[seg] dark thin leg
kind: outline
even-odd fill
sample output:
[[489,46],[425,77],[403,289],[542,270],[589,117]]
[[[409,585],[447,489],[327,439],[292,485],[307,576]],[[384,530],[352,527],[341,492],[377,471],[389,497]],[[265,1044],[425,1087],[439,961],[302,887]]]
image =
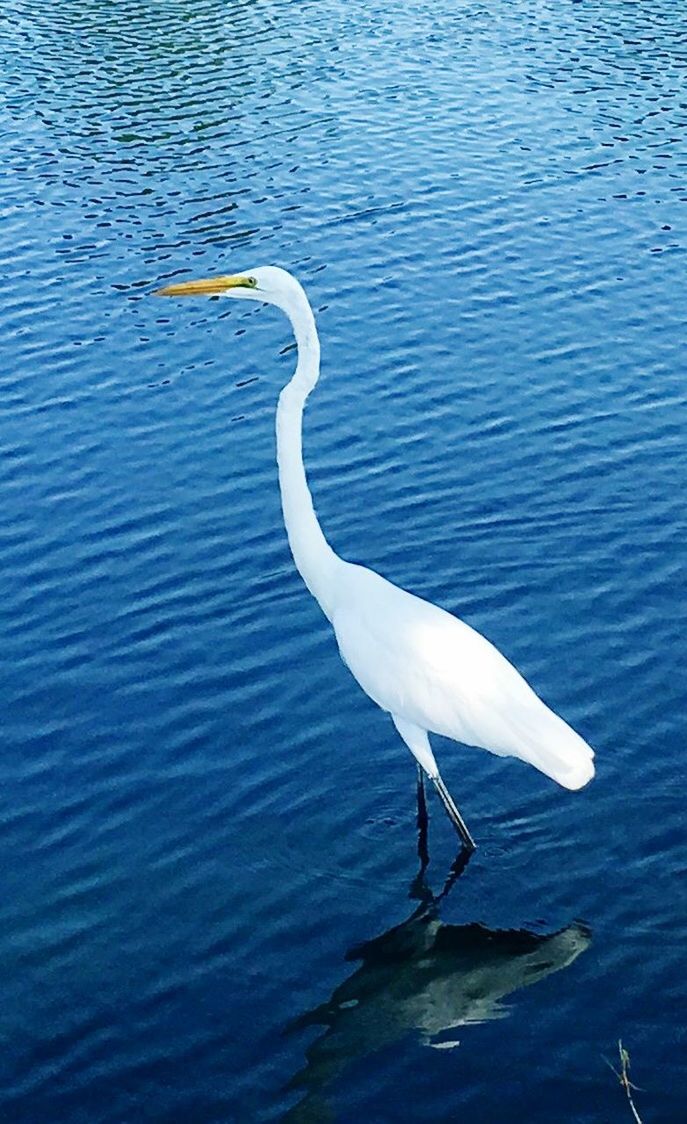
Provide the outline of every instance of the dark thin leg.
[[420,860],[422,874],[429,863],[428,838],[428,815],[424,784],[424,773],[418,764],[417,775],[417,816],[418,838],[418,856]]
[[476,850],[476,845],[461,815],[443,781],[439,775],[431,779],[432,780],[450,819],[460,836],[464,846],[470,851]]
[[438,896],[433,895],[425,880],[426,871],[429,864],[428,835],[429,820],[424,783],[424,771],[418,764],[417,779],[417,808],[418,852],[420,868],[411,885],[409,897],[420,900],[420,905],[412,918],[421,916],[426,912],[437,907],[440,901],[446,897],[467,866],[475,847],[474,843],[449,794],[449,799],[459,818],[467,837],[461,835],[462,846],[450,869],[448,876],[442,889]]

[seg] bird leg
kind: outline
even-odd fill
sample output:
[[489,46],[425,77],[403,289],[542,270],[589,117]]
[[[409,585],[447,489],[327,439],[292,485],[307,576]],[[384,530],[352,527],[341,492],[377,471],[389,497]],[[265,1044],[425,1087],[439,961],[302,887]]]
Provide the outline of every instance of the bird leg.
[[418,856],[420,860],[422,875],[429,863],[428,838],[428,816],[424,784],[424,772],[418,764],[417,771],[417,816],[418,838]]
[[460,813],[444,783],[438,771],[436,775],[431,778],[441,800],[451,821],[459,834],[465,848],[471,852],[476,849],[476,845]]
[[465,848],[472,852],[477,848],[460,813],[442,780],[429,741],[427,731],[397,715],[391,714],[392,719],[399,734],[412,753],[418,764],[432,780],[450,819],[457,831]]

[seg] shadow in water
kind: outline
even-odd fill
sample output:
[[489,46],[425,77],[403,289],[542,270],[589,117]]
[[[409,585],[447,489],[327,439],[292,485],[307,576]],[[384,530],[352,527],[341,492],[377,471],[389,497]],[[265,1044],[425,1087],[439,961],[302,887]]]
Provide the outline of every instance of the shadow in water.
[[461,1028],[506,1016],[509,1012],[504,1001],[511,995],[570,965],[591,944],[591,932],[579,922],[547,935],[524,930],[495,930],[478,923],[457,925],[441,922],[438,906],[466,868],[470,855],[460,853],[440,894],[433,895],[424,877],[428,859],[424,805],[419,802],[418,809],[420,871],[411,885],[411,896],[421,902],[407,921],[348,951],[345,959],[360,961],[358,968],[336,988],[328,1001],[294,1021],[288,1031],[319,1024],[324,1032],[307,1048],[305,1067],[289,1082],[288,1091],[303,1090],[305,1097],[282,1118],[291,1122],[324,1121],[333,1118],[326,1102],[326,1090],[353,1063],[415,1032],[423,1045],[447,1050],[459,1045]]

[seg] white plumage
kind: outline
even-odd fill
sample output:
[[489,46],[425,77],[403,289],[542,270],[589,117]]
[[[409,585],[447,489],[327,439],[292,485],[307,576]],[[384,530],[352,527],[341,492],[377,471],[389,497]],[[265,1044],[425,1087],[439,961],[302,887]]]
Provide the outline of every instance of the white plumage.
[[334,628],[341,656],[364,691],[392,717],[399,733],[433,783],[465,845],[471,849],[475,844],[441,777],[429,743],[428,733],[439,734],[499,755],[520,758],[570,790],[579,789],[594,776],[593,751],[577,733],[543,703],[519,673],[495,647],[471,627],[440,608],[397,587],[373,571],[340,559],[326,541],[314,511],[302,459],[302,417],[304,405],[319,376],[319,342],[312,310],[299,282],[285,271],[274,267],[263,267],[246,274],[184,282],[164,287],[159,294],[173,296],[220,294],[274,304],[288,316],[297,339],[298,359],[294,376],[281,393],[277,413],[277,454],[284,521],[296,566]]
[[[594,776],[593,753],[580,736],[546,706],[508,660],[478,632],[448,612],[397,587],[370,569],[348,564],[340,577],[341,589],[334,606],[332,621],[342,657],[363,690],[384,710],[408,726],[482,748],[500,756],[515,756],[529,763],[568,789],[579,789]],[[427,745],[427,756],[420,762],[431,777],[439,771]]]

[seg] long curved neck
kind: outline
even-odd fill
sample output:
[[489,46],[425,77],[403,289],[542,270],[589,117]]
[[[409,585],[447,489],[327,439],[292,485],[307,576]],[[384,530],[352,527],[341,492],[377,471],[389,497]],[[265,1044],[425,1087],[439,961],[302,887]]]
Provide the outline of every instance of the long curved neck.
[[284,310],[290,319],[296,338],[298,358],[295,374],[280,394],[276,417],[277,457],[283,515],[289,542],[296,566],[309,590],[318,602],[326,616],[331,619],[336,591],[336,571],[341,561],[326,541],[316,516],[306,477],[302,453],[302,420],[305,401],[319,378],[320,347],[313,314],[303,290]]

